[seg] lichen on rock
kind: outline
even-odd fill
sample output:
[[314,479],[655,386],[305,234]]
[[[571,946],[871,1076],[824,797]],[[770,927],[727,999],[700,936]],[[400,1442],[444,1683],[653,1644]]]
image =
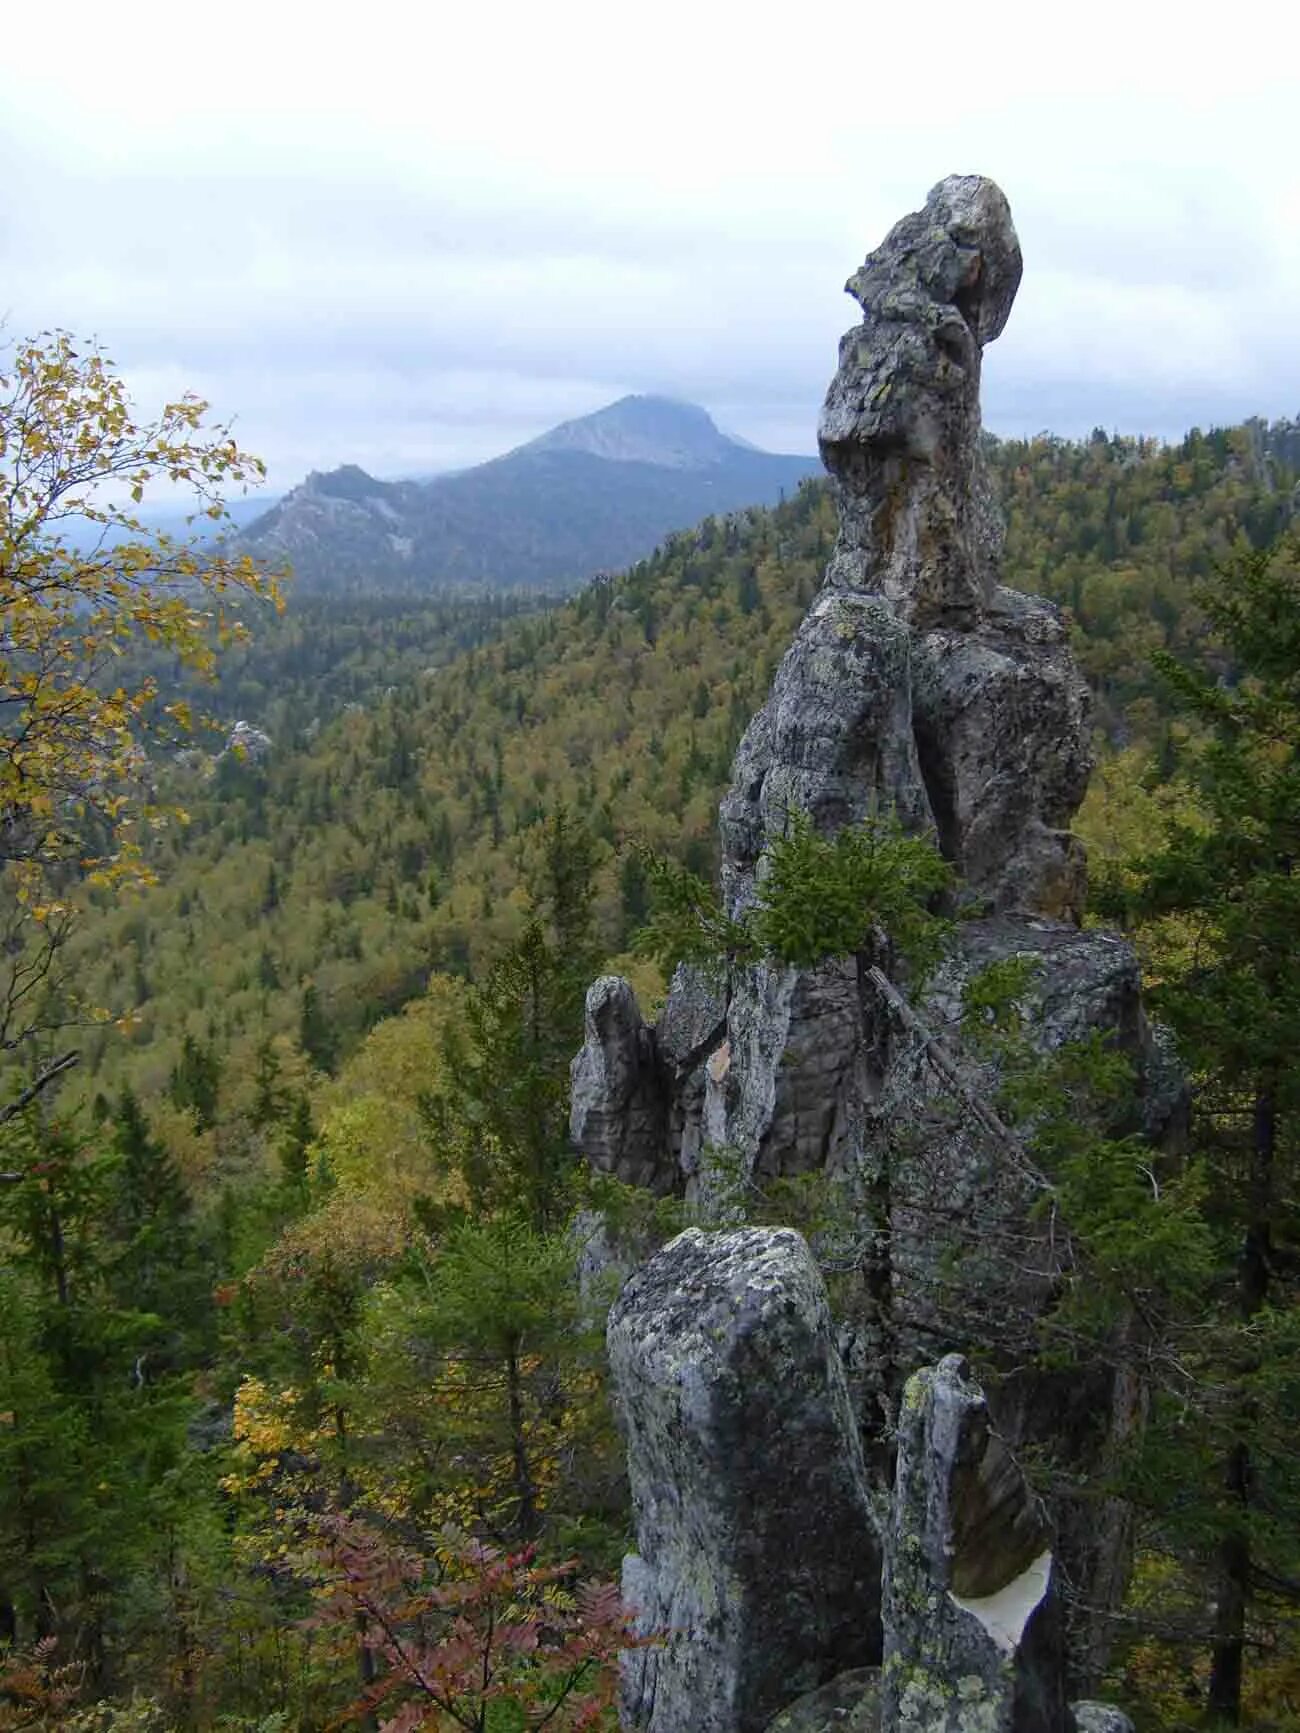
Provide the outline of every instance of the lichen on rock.
[[764,1733],[880,1733],[880,1675],[877,1667],[851,1670],[838,1676],[826,1685],[796,1700],[770,1722]]
[[610,1314],[607,1339],[617,1409],[626,1435],[638,1550],[625,1562],[624,1591],[645,1633],[665,1633],[664,1643],[628,1655],[623,1672],[624,1724],[651,1733],[759,1733],[775,1710],[841,1670],[879,1660],[880,1547],[824,1283],[803,1239],[788,1228],[710,1234],[691,1228],[676,1238],[630,1279]]

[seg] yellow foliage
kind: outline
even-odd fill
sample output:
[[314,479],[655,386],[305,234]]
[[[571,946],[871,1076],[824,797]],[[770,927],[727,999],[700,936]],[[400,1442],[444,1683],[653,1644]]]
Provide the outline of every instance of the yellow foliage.
[[419,1105],[422,1094],[437,1089],[443,1062],[442,1036],[449,1022],[458,1020],[464,998],[461,983],[435,975],[425,996],[407,1006],[403,1013],[379,1023],[333,1083],[322,1091],[323,1123],[315,1146],[342,1192],[387,1209],[406,1211],[416,1196],[431,1196],[443,1202],[464,1201],[461,1179],[441,1163]]
[[[250,597],[280,604],[279,581],[256,570],[251,560],[150,531],[133,511],[153,482],[190,489],[202,509],[220,508],[222,489],[262,480],[263,465],[239,449],[226,427],[206,424],[207,403],[188,395],[166,405],[153,421],[137,421],[122,381],[98,348],[76,349],[67,333],[54,332],[14,345],[0,375],[0,697],[7,721],[0,747],[0,808],[5,814],[4,889],[19,918],[5,935],[7,990],[1,992],[0,1040],[8,1052],[29,1032],[52,957],[66,941],[73,915],[68,903],[51,892],[55,874],[72,864],[100,890],[147,884],[154,878],[141,853],[140,833],[163,816],[150,804],[143,744],[159,689],[150,675],[112,687],[104,677],[134,641],[159,645],[188,669],[210,674],[215,663],[213,640],[247,635],[233,605]],[[179,728],[191,721],[184,705],[173,705],[170,719]],[[88,837],[102,838],[88,855]]]
[[175,1106],[167,1097],[159,1096],[148,1104],[148,1118],[151,1130],[165,1148],[188,1187],[197,1191],[211,1175],[217,1166],[217,1134],[211,1129],[201,1132],[196,1129],[193,1113],[188,1109]]
[[320,1284],[374,1275],[404,1252],[409,1238],[397,1213],[336,1190],[316,1209],[288,1227],[245,1280],[251,1290],[278,1284],[298,1285],[310,1280]]
[[604,972],[623,976],[633,988],[643,1017],[651,1023],[662,1008],[667,996],[668,984],[659,965],[651,959],[632,952],[625,952],[610,958],[604,966]]
[[1100,757],[1074,827],[1087,847],[1091,863],[1121,864],[1139,853],[1158,851],[1175,825],[1198,825],[1201,817],[1194,790],[1181,781],[1156,781],[1152,775],[1152,755],[1146,748],[1133,746]]
[[[1153,776],[1150,751],[1135,746],[1101,757],[1073,827],[1086,847],[1093,878],[1105,873],[1116,876],[1121,887],[1135,882],[1128,863],[1141,855],[1159,851],[1176,826],[1199,828],[1204,821],[1193,789],[1179,780],[1159,781]],[[1183,916],[1168,916],[1146,922],[1131,935],[1139,951],[1148,983],[1158,982],[1166,973],[1181,973],[1194,956],[1208,962],[1212,938],[1202,926]]]

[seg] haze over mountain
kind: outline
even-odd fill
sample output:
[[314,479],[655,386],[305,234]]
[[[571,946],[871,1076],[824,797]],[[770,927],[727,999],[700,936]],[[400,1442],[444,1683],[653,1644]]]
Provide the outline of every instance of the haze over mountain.
[[711,514],[775,502],[821,468],[815,457],[766,453],[722,433],[702,408],[661,397],[628,396],[587,417],[569,421],[487,464],[424,481],[383,482],[354,465],[311,475],[245,531],[242,541],[263,560],[288,559],[300,584],[317,589],[421,590],[436,587],[568,590],[602,569],[621,568],[650,553],[666,534]]

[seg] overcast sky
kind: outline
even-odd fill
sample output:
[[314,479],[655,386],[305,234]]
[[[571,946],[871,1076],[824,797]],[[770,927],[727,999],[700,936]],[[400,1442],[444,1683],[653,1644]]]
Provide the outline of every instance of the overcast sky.
[[772,449],[813,450],[817,407],[854,308],[841,285],[887,228],[947,172],[989,173],[1010,197],[1027,269],[1008,331],[986,358],[985,419],[994,432],[1125,430],[1176,436],[1190,425],[1300,413],[1300,28],[1291,5],[1109,4],[997,6],[687,0],[431,0],[312,5],[66,2],[9,10],[0,47],[0,306],[12,336],[55,325],[101,337],[144,400],[191,386],[236,420],[241,442],[268,459],[275,488],[350,459],[385,477],[474,463],[627,392],[661,392],[703,403],[724,427]]

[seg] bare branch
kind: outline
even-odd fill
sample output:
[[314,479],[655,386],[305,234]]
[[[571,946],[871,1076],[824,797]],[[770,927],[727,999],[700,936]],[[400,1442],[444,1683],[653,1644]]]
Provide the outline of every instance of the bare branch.
[[903,1026],[919,1039],[928,1060],[949,1088],[964,1104],[984,1130],[1017,1158],[1017,1162],[1041,1185],[1044,1180],[1026,1163],[1022,1144],[995,1112],[982,1101],[962,1078],[956,1062],[944,1044],[927,1027],[902,994],[876,964],[867,969],[867,976]]
[[[52,1083],[62,1074],[78,1063],[81,1054],[77,1051],[72,1050],[50,1064],[15,1100],[0,1111],[0,1126],[8,1123],[23,1111]],[[5,1173],[0,1175],[0,1181],[12,1183],[23,1178],[20,1174]]]

